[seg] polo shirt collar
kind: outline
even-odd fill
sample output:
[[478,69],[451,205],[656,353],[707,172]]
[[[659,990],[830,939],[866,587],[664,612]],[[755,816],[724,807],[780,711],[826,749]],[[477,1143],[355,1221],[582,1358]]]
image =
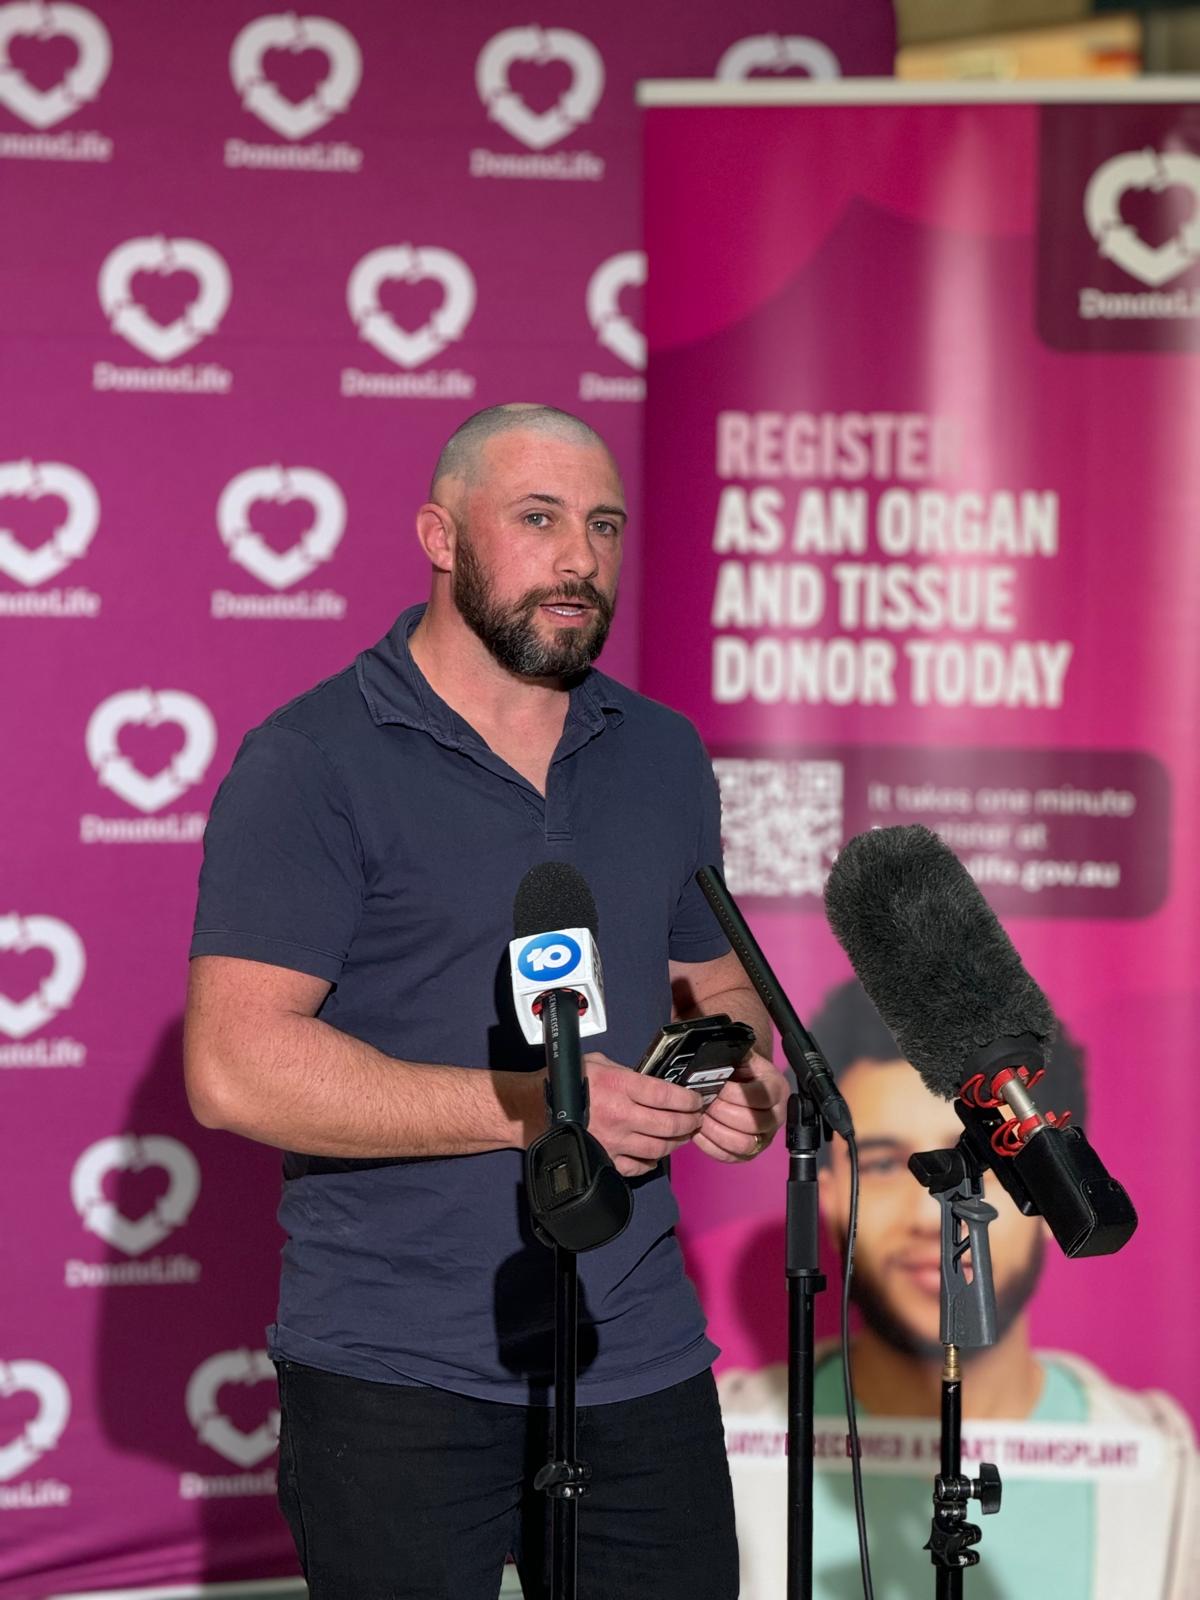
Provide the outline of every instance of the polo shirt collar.
[[[446,746],[461,748],[466,737],[476,738],[471,728],[433,690],[413,660],[408,639],[427,608],[423,602],[403,611],[387,634],[375,646],[361,653],[356,662],[357,680],[368,710],[376,725],[399,724],[425,731]],[[609,716],[619,722],[623,714],[617,685],[603,674],[590,669],[571,689],[567,724],[576,723],[589,738],[603,731]]]

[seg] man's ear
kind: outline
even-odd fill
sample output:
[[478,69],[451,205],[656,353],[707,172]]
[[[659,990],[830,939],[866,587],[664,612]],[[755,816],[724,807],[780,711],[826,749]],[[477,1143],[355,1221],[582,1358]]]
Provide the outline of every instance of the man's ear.
[[416,521],[417,535],[423,550],[435,570],[448,573],[453,570],[458,534],[457,527],[452,513],[445,507],[433,502],[426,502],[418,511]]

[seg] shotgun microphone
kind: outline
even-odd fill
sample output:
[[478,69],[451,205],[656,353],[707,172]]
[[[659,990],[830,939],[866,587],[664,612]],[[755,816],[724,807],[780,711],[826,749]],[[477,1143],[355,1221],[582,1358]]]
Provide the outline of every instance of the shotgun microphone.
[[1106,1254],[1121,1249],[1136,1228],[1136,1213],[1123,1187],[1111,1177],[1077,1125],[1067,1125],[1068,1114],[1041,1110],[1031,1093],[1044,1074],[1046,1048],[1058,1028],[1052,1009],[965,867],[937,836],[922,826],[879,828],[853,838],[843,847],[826,883],[825,903],[828,920],[868,995],[899,1046],[933,1094],[952,1100],[978,1158],[995,1171],[1022,1212],[1043,1215],[1067,1256]]

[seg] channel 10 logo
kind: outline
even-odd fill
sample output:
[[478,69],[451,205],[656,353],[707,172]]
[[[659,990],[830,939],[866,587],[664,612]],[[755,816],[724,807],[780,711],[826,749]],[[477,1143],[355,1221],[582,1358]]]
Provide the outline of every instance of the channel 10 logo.
[[582,951],[575,939],[563,931],[534,936],[519,952],[517,964],[522,977],[535,981],[546,979],[562,979],[576,970],[582,959]]

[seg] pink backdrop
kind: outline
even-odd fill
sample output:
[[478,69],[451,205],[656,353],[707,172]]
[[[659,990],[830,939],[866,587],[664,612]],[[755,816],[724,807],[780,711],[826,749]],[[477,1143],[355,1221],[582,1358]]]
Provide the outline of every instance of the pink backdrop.
[[[0,176],[7,233],[0,264],[4,421],[0,460],[4,896],[0,902],[0,1075],[7,1162],[0,1246],[0,1594],[11,1600],[94,1586],[289,1572],[295,1566],[285,1530],[271,1507],[274,1433],[262,1335],[275,1303],[277,1154],[194,1126],[180,1088],[180,1026],[186,954],[205,811],[246,727],[375,640],[426,585],[410,524],[440,443],[471,410],[505,399],[538,398],[581,412],[611,440],[638,500],[643,349],[635,80],[655,74],[889,72],[894,41],[890,5],[752,0],[733,17],[722,4],[576,2],[539,17],[481,2],[419,7],[341,0],[329,15],[265,14],[246,0],[183,7],[146,0],[96,0],[88,5],[0,3]],[[639,526],[607,668],[629,679],[636,673]]]

